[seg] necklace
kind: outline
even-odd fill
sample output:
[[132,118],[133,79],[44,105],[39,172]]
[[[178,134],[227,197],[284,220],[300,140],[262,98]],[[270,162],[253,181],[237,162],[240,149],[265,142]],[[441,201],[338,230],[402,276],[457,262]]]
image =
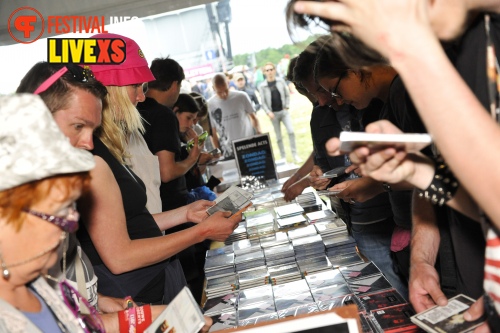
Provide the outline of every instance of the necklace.
[[60,244],[60,243],[66,239],[66,232],[63,232],[60,237],[59,241],[53,246],[41,252],[30,258],[11,264],[7,265],[3,260],[4,259],[0,257],[0,265],[2,269],[2,275],[5,280],[8,280],[10,277],[10,273],[9,268],[16,267],[26,264],[39,258],[43,256],[57,248]]

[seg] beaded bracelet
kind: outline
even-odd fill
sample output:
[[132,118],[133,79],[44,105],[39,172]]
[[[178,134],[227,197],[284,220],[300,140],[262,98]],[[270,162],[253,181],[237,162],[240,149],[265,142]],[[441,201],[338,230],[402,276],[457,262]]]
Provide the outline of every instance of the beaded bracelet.
[[459,184],[452,172],[445,163],[442,157],[439,156],[435,158],[435,173],[433,177],[432,181],[428,188],[424,190],[418,190],[417,192],[420,198],[424,198],[434,204],[441,206],[449,200],[452,199],[456,192]]

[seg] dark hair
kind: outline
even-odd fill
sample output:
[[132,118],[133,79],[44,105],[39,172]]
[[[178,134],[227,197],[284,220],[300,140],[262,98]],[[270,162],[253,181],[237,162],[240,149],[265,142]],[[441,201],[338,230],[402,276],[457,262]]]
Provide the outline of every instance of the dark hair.
[[183,112],[196,113],[200,110],[198,105],[194,98],[192,97],[188,94],[180,94],[178,99],[177,101],[174,105],[174,109],[179,108],[175,111],[181,113]]
[[192,92],[188,94],[195,100],[198,105],[199,109],[198,114],[198,118],[202,119],[206,117],[208,114],[208,110],[207,103],[204,97],[199,93],[195,92]]
[[[107,90],[105,86],[94,78],[88,78],[85,83],[80,79],[76,78],[72,71],[68,70],[46,90],[39,94],[42,99],[52,113],[68,107],[71,97],[74,93],[74,89],[81,89],[90,93],[101,100],[103,104],[103,110],[106,104],[105,99],[107,94]],[[46,62],[38,62],[26,73],[16,91],[16,93],[34,93],[41,84],[55,73],[66,66],[61,64],[53,64]],[[67,65],[70,66],[77,66],[75,65]]]
[[299,54],[293,73],[295,83],[301,83],[308,80],[309,78],[314,77],[314,71],[316,59],[319,51],[323,46],[331,37],[330,35],[325,35],[320,37],[308,45],[304,51]]
[[178,62],[168,57],[166,58],[158,58],[154,59],[152,63],[150,68],[152,72],[155,77],[155,81],[150,81],[148,85],[149,89],[155,89],[161,91],[165,91],[169,90],[173,82],[178,82],[179,86],[184,79],[185,79],[185,75],[183,69]]
[[[365,66],[382,65],[387,65],[388,61],[376,51],[366,45],[354,36],[346,32],[331,32],[332,37],[329,42],[334,49],[336,49],[339,55],[348,66],[352,68],[360,68]],[[307,28],[312,25],[320,26],[327,31],[331,31],[331,26],[337,23],[331,20],[305,14],[299,14],[294,11],[293,6],[297,0],[290,0],[286,8],[286,13],[287,29],[293,40],[294,30],[297,27]],[[323,2],[322,0],[308,0],[315,1]]]

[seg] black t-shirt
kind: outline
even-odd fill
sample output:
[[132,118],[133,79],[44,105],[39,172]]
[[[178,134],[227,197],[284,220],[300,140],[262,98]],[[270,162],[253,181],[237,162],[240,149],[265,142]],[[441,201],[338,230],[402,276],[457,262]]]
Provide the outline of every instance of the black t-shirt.
[[[93,155],[99,156],[108,164],[119,186],[125,213],[127,229],[129,236],[131,240],[158,237],[163,235],[153,217],[149,212],[146,207],[147,198],[145,185],[139,177],[133,173],[131,169],[124,166],[114,157],[100,139],[94,136],[94,149],[91,151]],[[150,294],[152,301],[156,301],[159,295],[163,295],[164,283],[164,272],[159,275],[148,276],[148,267],[136,270],[137,274],[141,275],[144,280],[152,282],[143,287],[143,291],[147,290],[147,295],[141,292],[135,296],[142,300],[147,299]],[[98,253],[83,223],[82,223],[76,235],[80,241],[82,248],[89,258],[94,266],[104,264]],[[99,290],[107,290],[109,286],[116,282],[106,280],[111,276],[98,276],[99,280],[98,286]],[[114,235],[109,235],[111,242]],[[123,285],[122,290],[128,287]],[[134,274],[134,270],[133,272],[123,274]]]
[[[313,143],[315,154],[315,163],[325,172],[334,168],[345,165],[346,161],[343,155],[335,157],[329,156],[326,151],[325,144],[330,138],[339,136],[341,131],[349,124],[349,129],[359,131],[364,128],[364,114],[369,118],[367,113],[379,115],[380,108],[380,104],[377,102],[369,106],[369,110],[358,111],[346,104],[342,106],[336,111],[327,106],[318,106],[313,109],[310,124]],[[367,223],[386,219],[392,215],[387,193],[382,193],[369,200],[352,204],[342,203],[344,209],[348,212],[352,222],[357,223]],[[342,177],[337,179],[333,179],[329,186],[346,180],[348,177]]]
[[273,112],[276,111],[281,111],[283,110],[283,106],[282,102],[281,95],[276,85],[276,81],[269,82],[268,80],[268,86],[271,92],[271,107]]
[[[146,121],[144,138],[150,150],[154,154],[164,150],[174,153],[176,162],[182,160],[178,119],[172,110],[167,107],[160,104],[155,100],[151,98],[146,98],[145,102],[139,103],[137,107],[141,115]],[[160,193],[162,201],[162,211],[174,209],[182,206],[186,204],[188,192],[185,177],[181,176],[166,183],[162,183],[160,187]]]

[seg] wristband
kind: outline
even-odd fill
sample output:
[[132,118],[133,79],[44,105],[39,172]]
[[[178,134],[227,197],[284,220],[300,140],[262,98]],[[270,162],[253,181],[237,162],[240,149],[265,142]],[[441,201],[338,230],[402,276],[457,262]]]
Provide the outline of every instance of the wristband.
[[118,312],[119,326],[119,332],[122,333],[135,333],[133,332],[141,333],[149,327],[152,322],[152,317],[151,306],[149,304],[139,307],[134,307],[123,310]]
[[452,199],[458,189],[459,182],[445,163],[441,156],[435,158],[435,173],[432,179],[431,183],[427,189],[423,190],[418,190],[417,192],[420,198],[424,198],[434,204],[441,206],[449,200]]
[[132,333],[136,332],[137,322],[136,309],[137,308],[133,307],[118,312],[119,326],[119,332],[122,333]]

